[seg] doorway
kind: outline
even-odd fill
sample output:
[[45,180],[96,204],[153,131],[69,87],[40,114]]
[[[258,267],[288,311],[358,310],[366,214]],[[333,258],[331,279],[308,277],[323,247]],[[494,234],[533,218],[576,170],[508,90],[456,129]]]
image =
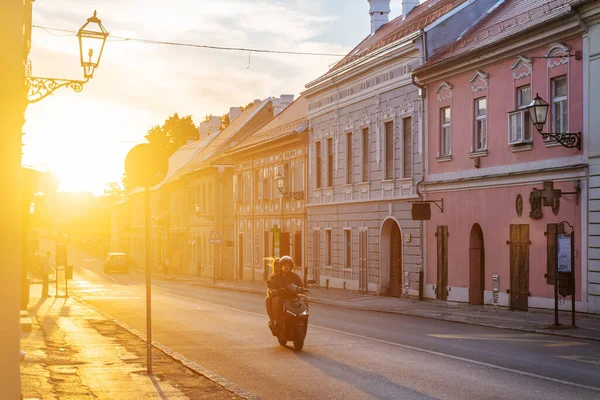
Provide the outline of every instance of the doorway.
[[368,244],[367,240],[368,236],[368,231],[365,229],[360,229],[359,232],[359,291],[364,292],[368,292]]
[[469,304],[474,305],[482,305],[484,302],[485,276],[485,254],[483,233],[479,224],[474,224],[471,230],[470,236],[469,257]]
[[390,273],[389,296],[394,297],[401,297],[402,291],[402,250],[401,233],[398,225],[394,223],[391,228],[390,237]]
[[436,295],[436,299],[446,301],[448,297],[448,226],[437,226],[436,236],[437,240],[437,276]]
[[528,311],[529,283],[529,263],[530,241],[530,227],[526,224],[510,225],[510,309],[515,310]]

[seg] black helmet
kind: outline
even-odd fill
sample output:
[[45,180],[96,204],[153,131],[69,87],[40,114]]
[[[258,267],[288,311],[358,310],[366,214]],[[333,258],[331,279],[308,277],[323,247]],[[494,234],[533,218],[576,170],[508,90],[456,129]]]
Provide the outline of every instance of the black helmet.
[[287,255],[280,258],[279,261],[281,268],[283,268],[283,264],[286,263],[292,264],[291,265],[293,271],[294,265],[293,259],[289,256]]

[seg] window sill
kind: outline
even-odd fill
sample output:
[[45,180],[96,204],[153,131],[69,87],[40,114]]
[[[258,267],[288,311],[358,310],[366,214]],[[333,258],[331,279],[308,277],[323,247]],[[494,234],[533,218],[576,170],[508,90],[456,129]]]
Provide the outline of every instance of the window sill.
[[331,270],[334,268],[331,266],[324,266],[321,268]]
[[345,272],[351,272],[354,270],[351,268],[342,268],[342,271]]
[[452,155],[448,155],[446,156],[438,157],[435,159],[437,163],[442,162],[447,162],[452,161]]
[[533,143],[522,143],[520,144],[515,144],[509,145],[512,152],[515,153],[527,151],[531,151],[533,148]]
[[381,180],[382,185],[383,184],[390,183],[394,183],[394,178],[388,179],[390,178]]
[[488,156],[488,150],[486,149],[484,150],[482,150],[470,152],[468,154],[469,158],[473,158],[484,157]]
[[554,140],[546,140],[548,141],[544,141],[544,146],[547,148],[549,148],[561,146],[561,145],[558,141]]

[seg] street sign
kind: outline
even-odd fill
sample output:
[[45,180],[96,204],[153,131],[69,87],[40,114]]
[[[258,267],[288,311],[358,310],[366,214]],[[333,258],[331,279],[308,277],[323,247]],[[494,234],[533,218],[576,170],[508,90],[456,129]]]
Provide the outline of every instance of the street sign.
[[209,243],[212,244],[221,244],[222,242],[219,231],[211,231],[210,236]]

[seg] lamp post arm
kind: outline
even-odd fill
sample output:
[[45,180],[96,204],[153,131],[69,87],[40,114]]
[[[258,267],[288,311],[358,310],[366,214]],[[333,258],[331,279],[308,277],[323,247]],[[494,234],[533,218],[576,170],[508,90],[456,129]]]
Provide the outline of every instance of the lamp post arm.
[[39,77],[34,77],[28,76],[26,79],[26,83],[28,90],[28,99],[30,104],[37,102],[48,96],[61,87],[68,87],[72,89],[76,92],[81,92],[83,88],[83,85],[89,81],[89,79],[84,81],[78,80],[73,80]]

